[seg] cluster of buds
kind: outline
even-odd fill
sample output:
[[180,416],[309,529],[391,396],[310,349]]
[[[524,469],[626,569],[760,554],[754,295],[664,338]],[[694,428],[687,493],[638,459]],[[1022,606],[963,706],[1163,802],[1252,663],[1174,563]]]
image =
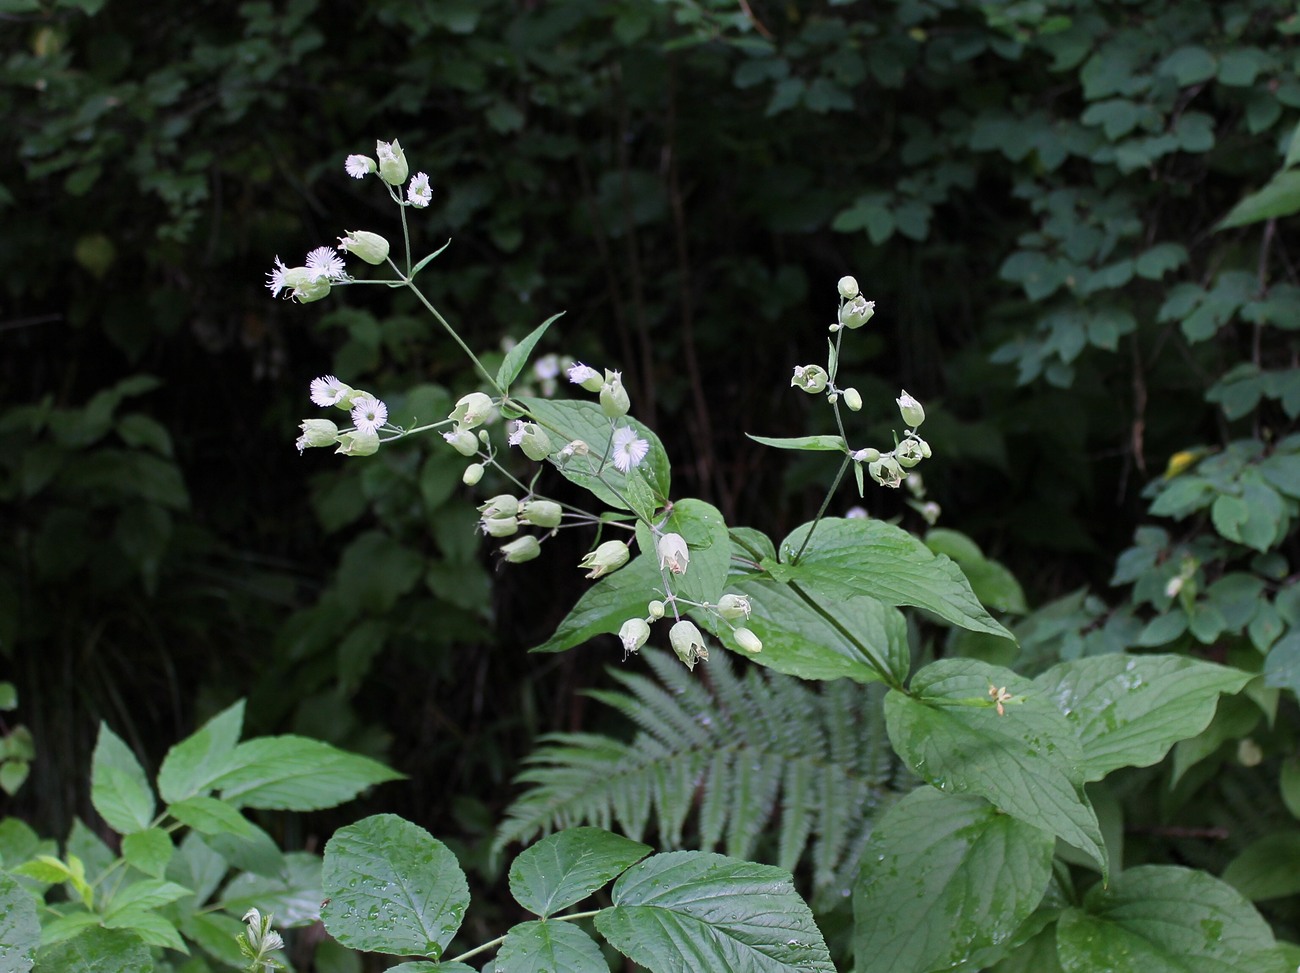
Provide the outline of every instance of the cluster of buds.
[[247,969],[251,973],[268,973],[268,971],[286,969],[285,965],[270,955],[283,948],[284,943],[281,936],[272,929],[273,916],[269,914],[264,916],[255,908],[250,908],[243,917],[243,921],[247,923],[247,929],[237,937],[236,942],[241,953],[249,962]]
[[337,445],[336,453],[351,456],[367,456],[376,452],[380,444],[379,432],[387,426],[388,410],[384,402],[365,390],[352,388],[331,374],[313,379],[310,388],[310,400],[319,407],[335,407],[349,412],[353,427],[342,430],[333,421],[324,419],[306,419],[300,424],[301,434],[295,443],[300,454],[307,448]]
[[459,399],[448,417],[453,424],[450,431],[443,433],[444,439],[462,456],[473,457],[478,454],[481,438],[487,435],[482,431],[476,435],[473,431],[491,420],[496,415],[493,400],[487,394],[480,392],[472,392]]
[[[510,494],[501,494],[490,499],[478,507],[480,529],[488,536],[501,539],[517,535],[522,527],[532,527],[553,531],[560,526],[563,514],[560,503],[540,498],[526,498],[520,501]],[[502,546],[499,552],[507,563],[522,563],[533,559],[540,554],[540,539],[529,533]]]
[[630,409],[630,398],[621,380],[621,372],[606,369],[603,375],[595,369],[582,363],[574,363],[565,371],[570,382],[578,385],[587,391],[598,394],[601,409],[606,417],[615,420],[626,415]]
[[[398,187],[406,183],[409,172],[409,166],[399,142],[395,140],[391,142],[376,141],[376,159],[360,154],[349,155],[345,161],[345,170],[352,177],[360,179],[377,172],[381,180],[390,187]],[[432,200],[432,191],[427,173],[421,172],[411,178],[406,190],[406,198],[404,202],[394,191],[394,198],[400,203],[418,208],[427,207]]]

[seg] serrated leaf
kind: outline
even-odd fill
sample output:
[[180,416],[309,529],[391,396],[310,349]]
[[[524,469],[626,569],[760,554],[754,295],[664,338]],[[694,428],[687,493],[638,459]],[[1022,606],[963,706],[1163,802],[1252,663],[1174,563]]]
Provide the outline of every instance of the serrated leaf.
[[[946,659],[930,664],[914,674],[908,695],[893,689],[886,696],[885,711],[888,733],[900,757],[922,778],[946,793],[980,795],[1003,811],[1068,842],[1088,854],[1106,874],[1108,865],[1096,816],[1083,790],[1082,754],[1072,728],[1045,692],[1011,671],[971,659]],[[990,687],[1002,689],[1023,700],[1007,704],[1001,717],[990,704]]]
[[1005,942],[1040,903],[1050,878],[1055,841],[1050,834],[1000,812],[982,798],[945,795],[932,788],[920,788],[893,805],[876,824],[862,858],[863,867],[854,889],[854,945],[858,970],[882,969],[895,973],[923,973],[954,968],[981,954],[983,967],[992,957],[985,952]]
[[189,952],[175,925],[167,918],[149,908],[141,906],[119,911],[103,919],[104,928],[129,931],[150,945],[172,949],[182,952]]
[[284,810],[307,811],[333,807],[350,799],[364,788],[405,776],[369,758],[343,751],[321,741],[293,735],[256,738],[240,744],[227,757],[227,769],[210,784],[221,791],[222,800],[234,806]]
[[[199,912],[186,916],[179,926],[183,935],[198,945],[214,958],[231,967],[248,969],[248,961],[239,948],[236,940],[246,929],[245,924],[233,916],[214,912]],[[280,915],[275,913],[275,925],[280,927]],[[263,914],[271,911],[268,907],[259,906]]]
[[594,922],[607,941],[635,963],[655,973],[698,973],[702,970],[726,970],[765,973],[834,973],[826,945],[809,909],[794,890],[791,875],[782,869],[704,852],[673,852],[657,855],[629,869],[616,882],[612,892],[613,906],[598,913]]
[[134,909],[146,910],[155,909],[191,894],[191,890],[176,883],[155,879],[144,879],[121,887],[114,892],[104,913],[105,917],[112,917],[120,913]]
[[778,449],[810,451],[830,451],[847,452],[847,446],[843,437],[830,435],[814,435],[798,437],[768,437],[746,433],[747,438],[763,445]]
[[41,940],[41,927],[34,897],[12,877],[0,871],[0,969],[14,973],[26,973],[33,968],[36,950]]
[[981,606],[960,568],[947,557],[934,555],[921,541],[899,528],[879,520],[826,518],[819,522],[797,565],[789,562],[800,549],[811,525],[805,524],[794,531],[778,546],[784,563],[777,580],[792,581],[834,599],[866,595],[892,606],[921,607],[960,627],[1012,639],[1012,635]]
[[1057,932],[1058,952],[1065,973],[1095,973],[1100,969],[1116,973],[1185,973],[1192,970],[1219,973],[1284,973],[1285,969],[1268,925],[1239,892],[1205,872],[1181,867],[1148,865],[1128,870],[1117,876],[1109,888],[1097,885],[1085,896],[1083,909],[1067,909],[1060,919]]
[[42,949],[39,955],[42,970],[59,971],[76,971],[80,973],[152,973],[154,965],[148,945],[138,936],[129,931],[100,928],[92,928],[74,938]]
[[277,925],[289,927],[311,924],[319,919],[321,902],[325,899],[322,889],[322,860],[318,855],[307,852],[290,852],[284,856],[284,866],[281,872],[273,877],[246,873],[238,875],[229,882],[222,891],[220,907],[237,916],[243,916],[250,907],[257,907],[264,913],[273,913]]
[[[716,507],[698,499],[686,498],[675,503],[662,529],[666,533],[679,533],[686,542],[689,550],[689,562],[686,572],[674,579],[674,591],[687,600],[698,603],[716,603],[721,596],[728,575],[731,558],[731,545],[725,521]],[[656,536],[644,522],[637,522],[636,533],[639,549],[658,558]],[[663,586],[661,579],[656,587]]]
[[250,836],[253,832],[253,825],[235,808],[223,801],[215,798],[197,796],[168,805],[168,813],[178,821],[203,834],[213,835],[226,833],[241,836]]
[[174,846],[168,832],[161,828],[153,827],[124,837],[121,842],[122,854],[127,863],[138,870],[155,878],[161,878],[174,852]]
[[566,312],[559,312],[546,320],[507,352],[497,373],[496,384],[500,390],[507,390],[522,370],[534,348],[552,323]]
[[101,723],[98,740],[92,758],[92,777],[91,800],[95,808],[108,824],[121,834],[128,834],[147,829],[155,813],[155,799],[143,769],[129,747],[107,727],[106,723]]
[[560,973],[608,973],[609,966],[596,942],[581,929],[570,923],[550,921],[530,921],[516,924],[506,936],[492,968],[493,973],[540,973],[545,970]]
[[648,846],[598,828],[571,828],[543,839],[519,854],[509,870],[510,893],[520,905],[544,919],[591,895],[653,850]]
[[627,618],[644,615],[646,604],[663,585],[654,553],[639,555],[619,570],[599,580],[580,597],[549,639],[532,652],[559,652],[580,644],[599,634],[615,634]]
[[459,928],[470,900],[465,876],[451,850],[423,829],[392,814],[379,814],[338,830],[325,847],[322,886],[328,899],[320,915],[330,935],[349,948],[392,954],[424,956],[437,960]]
[[1220,693],[1238,693],[1252,677],[1247,673],[1179,655],[1112,655],[1083,658],[1058,664],[1034,680],[1035,691],[1046,694],[1073,726],[1083,750],[1083,780],[1099,780],[1114,770],[1127,766],[1146,767],[1161,760],[1175,743],[1201,733],[1213,719]]
[[196,732],[171,747],[164,759],[158,773],[158,786],[160,795],[165,802],[174,803],[209,789],[211,782],[225,770],[225,760],[238,742],[242,729],[245,703],[240,700],[210,719]]

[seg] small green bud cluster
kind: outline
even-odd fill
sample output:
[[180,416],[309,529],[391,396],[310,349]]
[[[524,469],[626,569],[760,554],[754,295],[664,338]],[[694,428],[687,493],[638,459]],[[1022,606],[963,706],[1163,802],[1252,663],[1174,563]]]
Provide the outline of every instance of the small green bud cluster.
[[[541,498],[526,498],[521,501],[508,493],[491,497],[477,508],[480,514],[479,526],[485,535],[495,538],[513,537],[523,527],[532,527],[553,531],[560,526],[563,514],[562,506],[557,502]],[[540,555],[541,539],[530,533],[502,546],[498,551],[508,563],[523,563]]]

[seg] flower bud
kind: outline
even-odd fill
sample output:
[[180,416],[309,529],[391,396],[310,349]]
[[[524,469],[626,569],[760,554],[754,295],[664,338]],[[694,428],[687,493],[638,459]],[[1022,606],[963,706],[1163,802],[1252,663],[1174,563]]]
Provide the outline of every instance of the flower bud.
[[530,534],[518,538],[504,545],[499,549],[506,562],[513,563],[522,563],[536,558],[540,553],[540,544],[536,536]]
[[871,476],[879,485],[891,488],[898,488],[906,474],[894,458],[886,456],[870,463],[867,470]]
[[843,395],[845,404],[851,411],[855,412],[859,411],[862,407],[863,402],[860,394],[856,388],[849,388],[844,390]]
[[472,430],[484,422],[490,417],[493,406],[492,400],[487,394],[480,392],[474,392],[461,397],[448,417],[458,424],[461,429]]
[[851,276],[845,276],[839,279],[837,286],[840,296],[846,300],[852,300],[859,296],[859,285],[855,278]]
[[378,171],[382,180],[392,186],[400,186],[406,181],[409,171],[408,165],[403,151],[398,141],[389,142],[378,141],[376,147],[376,154],[378,158]]
[[623,623],[619,632],[619,637],[623,645],[625,655],[637,652],[648,640],[650,633],[650,627],[644,619],[638,618],[632,618]]
[[589,454],[590,450],[589,446],[585,441],[579,440],[574,440],[565,445],[556,455],[556,460],[561,463],[566,461],[576,455],[585,456]]
[[339,445],[334,453],[349,456],[366,456],[374,454],[378,450],[380,443],[377,433],[365,430],[356,430],[339,434],[337,441]]
[[375,265],[383,263],[387,257],[390,249],[388,241],[381,235],[367,231],[349,231],[347,236],[339,238],[339,249],[355,255],[368,264]]
[[588,553],[580,562],[579,567],[591,569],[586,577],[590,579],[598,578],[613,572],[627,563],[630,557],[630,550],[625,542],[617,540],[611,540],[601,544],[593,551]]
[[621,372],[607,370],[605,374],[605,380],[599,391],[600,405],[605,416],[609,418],[618,418],[627,414],[630,409],[630,399],[621,381]]
[[303,434],[295,442],[300,454],[308,447],[323,447],[335,444],[338,440],[339,433],[337,425],[330,420],[316,419],[306,419],[300,425]]
[[475,456],[478,451],[478,441],[472,432],[457,427],[452,431],[443,434],[443,438],[460,454],[467,457]]
[[824,391],[828,383],[829,377],[825,369],[817,365],[795,366],[791,386],[799,387],[812,395]]
[[692,671],[696,661],[708,661],[708,652],[702,634],[694,623],[683,619],[675,623],[670,630],[670,643],[681,661]]
[[319,274],[307,267],[288,268],[283,275],[283,287],[289,289],[291,298],[301,303],[308,303],[323,299],[329,294],[331,287],[329,278]]
[[838,402],[841,393],[835,392],[830,392],[827,396],[828,402],[833,405]]
[[486,518],[480,519],[480,527],[486,535],[496,538],[510,537],[519,532],[519,523],[517,518],[513,516],[508,517]]
[[920,440],[909,436],[901,442],[894,450],[895,459],[903,468],[910,468],[915,466],[924,458]]
[[468,486],[473,486],[480,482],[484,474],[484,465],[475,463],[468,466],[465,470],[462,476],[462,482]]
[[519,512],[520,519],[525,523],[545,529],[551,529],[557,527],[561,522],[563,510],[559,503],[547,500],[532,500],[520,505]]
[[856,462],[860,463],[864,462],[869,463],[873,463],[880,459],[880,453],[878,449],[868,447],[851,453],[851,458]]
[[547,432],[535,423],[516,420],[508,439],[510,446],[518,446],[529,459],[536,461],[545,460],[552,450],[552,444]]
[[874,314],[874,302],[867,301],[859,295],[842,306],[839,313],[840,322],[845,328],[856,329],[867,323]]
[[648,603],[647,610],[650,618],[657,620],[663,617],[665,613],[665,605],[663,601],[657,600],[653,600]]
[[686,572],[689,562],[689,550],[683,537],[676,533],[669,533],[662,536],[657,543],[660,570],[667,568],[671,573],[680,575]]
[[733,630],[733,636],[738,644],[743,650],[752,654],[756,654],[762,651],[762,642],[757,635],[747,628],[741,627]]
[[601,375],[596,369],[581,363],[575,363],[567,369],[567,376],[570,382],[581,386],[584,390],[594,393],[599,392],[604,384],[604,380]]
[[920,426],[925,420],[925,413],[921,403],[904,390],[901,395],[896,401],[899,407],[904,423],[910,428],[914,429]]
[[518,514],[521,505],[513,495],[503,494],[492,498],[477,508],[485,520],[491,519],[512,518]]
[[717,607],[718,613],[724,619],[733,620],[739,618],[749,619],[752,607],[748,596],[729,593],[723,595],[719,600]]

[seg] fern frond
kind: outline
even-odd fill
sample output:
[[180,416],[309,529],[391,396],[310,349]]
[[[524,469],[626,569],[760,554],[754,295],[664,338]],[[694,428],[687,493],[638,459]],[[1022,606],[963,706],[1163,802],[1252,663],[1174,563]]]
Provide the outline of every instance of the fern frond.
[[622,689],[593,691],[589,695],[620,713],[636,730],[630,743],[597,734],[548,735],[516,779],[528,788],[508,810],[493,849],[555,829],[584,823],[608,828],[611,822],[639,841],[653,820],[658,842],[665,847],[724,848],[730,856],[766,857],[791,870],[808,861],[815,891],[840,893],[853,876],[877,809],[887,802],[895,765],[885,737],[881,689],[839,681],[817,690],[806,682],[753,666],[738,674],[728,657],[719,655],[707,666],[707,680],[691,674],[668,653],[645,649],[641,654],[652,673],[613,671]]

